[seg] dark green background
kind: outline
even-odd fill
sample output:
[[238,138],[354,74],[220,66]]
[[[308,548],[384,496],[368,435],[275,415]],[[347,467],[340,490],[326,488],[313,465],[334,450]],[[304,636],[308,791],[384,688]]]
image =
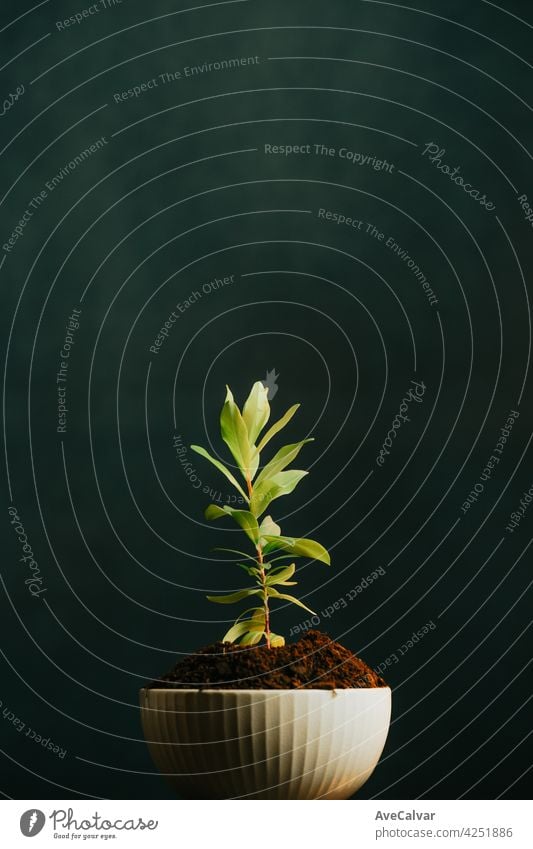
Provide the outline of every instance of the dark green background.
[[[332,551],[332,569],[316,563],[301,569],[299,589],[306,603],[321,612],[381,565],[387,573],[321,627],[377,667],[429,620],[438,626],[385,674],[393,689],[393,721],[383,760],[359,798],[521,797],[530,758],[526,743],[528,586],[532,511],[511,536],[504,528],[532,481],[529,293],[533,258],[531,230],[520,209],[516,194],[533,194],[531,178],[531,29],[528,2],[505,3],[507,14],[488,3],[430,2],[422,12],[367,2],[245,2],[174,14],[189,4],[124,2],[60,33],[54,24],[85,6],[53,1],[8,26],[25,8],[2,2],[2,90],[6,97],[23,83],[25,94],[1,120],[3,244],[35,193],[73,157],[102,135],[109,143],[69,175],[36,213],[0,270],[6,387],[2,596],[2,706],[69,752],[62,761],[2,721],[3,793],[13,798],[166,798],[170,794],[151,764],[140,729],[136,690],[183,655],[222,636],[226,620],[205,599],[205,592],[239,587],[239,571],[210,556],[212,546],[234,540],[228,527],[207,527],[201,519],[207,496],[191,485],[175,456],[173,436],[221,449],[216,422],[227,382],[241,402],[252,383],[274,368],[280,373],[275,415],[298,400],[303,406],[286,431],[288,442],[313,434],[304,459],[312,474],[272,512],[287,534],[315,536]],[[368,234],[317,219],[321,207],[370,222],[405,248],[424,272],[439,300],[433,308],[407,266]],[[170,83],[118,104],[113,95],[169,71],[223,58],[257,55],[261,64]],[[58,435],[55,381],[67,319],[89,283],[68,377],[68,433]],[[266,157],[264,143],[341,146],[394,163],[393,174],[321,156]],[[35,600],[24,587],[18,544],[6,510],[16,505],[38,559],[47,591]],[[476,483],[511,408],[521,412],[498,468],[479,501],[464,517],[460,507]],[[405,392],[415,377],[428,388],[382,469],[374,461]],[[445,160],[496,203],[495,213],[484,210],[420,155],[429,141],[446,149]],[[185,311],[156,356],[148,349],[174,306],[207,281],[234,274],[235,282],[203,297]],[[285,634],[306,616],[292,606],[276,612],[276,629]],[[207,464],[190,454],[201,483],[220,490],[223,482]]]

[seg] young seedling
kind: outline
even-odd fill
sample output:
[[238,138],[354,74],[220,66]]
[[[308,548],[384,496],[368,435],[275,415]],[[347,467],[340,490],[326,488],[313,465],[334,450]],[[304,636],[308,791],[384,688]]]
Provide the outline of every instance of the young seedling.
[[[227,506],[209,505],[204,513],[207,520],[231,516],[253,544],[254,555],[234,549],[220,548],[216,550],[237,554],[246,561],[238,564],[253,580],[255,585],[227,595],[206,597],[211,601],[221,604],[230,604],[251,597],[258,597],[261,603],[242,612],[222,640],[229,642],[238,642],[242,646],[254,646],[264,638],[269,648],[285,645],[285,638],[271,631],[270,600],[275,599],[291,602],[313,613],[308,607],[295,597],[275,588],[294,586],[295,563],[280,566],[280,561],[300,557],[305,557],[331,564],[327,549],[314,540],[284,536],[270,515],[260,518],[274,500],[292,492],[307,472],[285,468],[297,457],[303,445],[313,439],[306,439],[283,447],[261,468],[261,453],[267,445],[290,421],[300,405],[295,404],[261,436],[270,418],[268,390],[261,382],[255,382],[241,412],[228,386],[220,418],[221,437],[227,445],[244,480],[244,488],[226,466],[200,446],[191,445],[191,449],[210,461],[227,479],[243,498],[248,509],[237,509]],[[270,560],[270,555],[276,552],[277,556]]]

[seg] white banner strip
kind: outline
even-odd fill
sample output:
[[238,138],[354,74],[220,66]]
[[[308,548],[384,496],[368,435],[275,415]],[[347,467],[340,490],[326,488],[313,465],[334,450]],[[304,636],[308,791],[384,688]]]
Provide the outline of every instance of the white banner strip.
[[[7,847],[28,846],[28,838],[36,837],[35,847],[57,845],[66,840],[81,844],[101,845],[105,843],[125,847],[149,846],[168,847],[211,846],[215,849],[236,849],[251,844],[256,849],[284,849],[288,847],[345,845],[350,849],[365,849],[369,847],[451,847],[486,847],[490,849],[531,849],[533,842],[531,825],[526,812],[530,804],[525,801],[378,801],[355,800],[350,804],[336,802],[306,801],[300,802],[123,800],[83,801],[9,800],[0,805],[2,845]],[[277,809],[269,813],[266,808],[270,804]]]

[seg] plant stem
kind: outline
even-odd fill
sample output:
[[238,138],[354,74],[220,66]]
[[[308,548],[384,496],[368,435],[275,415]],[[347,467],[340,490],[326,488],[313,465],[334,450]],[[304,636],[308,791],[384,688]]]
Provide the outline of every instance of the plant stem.
[[[260,544],[256,545],[257,555],[257,560],[260,572],[261,585],[263,592],[263,599],[265,615],[265,634],[266,644],[269,649],[271,648],[271,643],[270,638],[271,634],[270,627],[270,619],[267,588],[266,583],[266,573],[264,567],[263,552]],[[250,501],[253,494],[253,486],[250,478],[247,474],[246,481]]]
[[270,635],[270,620],[267,589],[266,582],[266,575],[263,564],[263,554],[260,544],[257,546],[258,562],[260,570],[260,575],[263,592],[264,607],[265,613],[265,632],[266,644],[268,648],[271,648]]

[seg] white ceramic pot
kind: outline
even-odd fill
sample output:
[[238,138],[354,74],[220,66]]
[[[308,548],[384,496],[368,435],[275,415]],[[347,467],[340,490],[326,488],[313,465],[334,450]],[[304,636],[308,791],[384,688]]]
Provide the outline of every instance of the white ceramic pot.
[[140,693],[141,715],[144,734],[155,765],[171,782],[177,795],[197,799],[220,798],[287,799],[346,799],[353,795],[371,775],[383,750],[390,723],[391,703],[390,687],[335,690],[215,690],[142,689]]

